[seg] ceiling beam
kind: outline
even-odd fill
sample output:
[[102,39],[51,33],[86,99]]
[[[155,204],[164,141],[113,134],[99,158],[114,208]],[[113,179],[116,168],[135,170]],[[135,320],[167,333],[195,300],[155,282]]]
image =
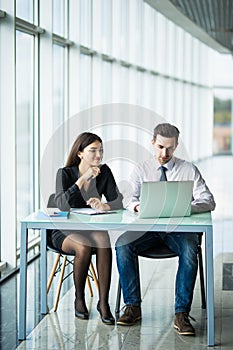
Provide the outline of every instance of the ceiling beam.
[[181,12],[168,0],[144,0],[144,2],[148,4],[166,17],[177,25],[179,26],[196,38],[208,46],[217,51],[224,54],[231,54],[231,51],[216,41],[206,32],[200,27],[193,22]]

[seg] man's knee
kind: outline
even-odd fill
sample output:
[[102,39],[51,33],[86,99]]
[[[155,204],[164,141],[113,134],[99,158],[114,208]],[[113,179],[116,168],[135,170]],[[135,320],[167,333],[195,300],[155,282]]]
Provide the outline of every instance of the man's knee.
[[124,233],[117,239],[116,244],[116,248],[122,246],[130,246],[135,247],[135,242],[143,236],[145,232],[133,231],[128,231]]
[[117,250],[121,247],[126,245],[127,243],[128,245],[127,232],[126,232],[119,237],[118,238],[115,245],[116,250]]
[[124,234],[118,238],[115,245],[116,253],[118,258],[119,258],[119,255],[121,260],[124,259],[129,256],[134,249],[132,243],[130,243],[128,239],[126,234]]

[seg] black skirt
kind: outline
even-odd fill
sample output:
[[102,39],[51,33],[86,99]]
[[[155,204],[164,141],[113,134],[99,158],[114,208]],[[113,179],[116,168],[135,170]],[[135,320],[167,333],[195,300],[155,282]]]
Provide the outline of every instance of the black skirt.
[[63,241],[70,235],[76,233],[76,234],[80,233],[80,234],[85,232],[85,234],[88,234],[88,232],[94,232],[91,230],[80,231],[68,230],[61,231],[59,230],[49,230],[47,237],[47,245],[50,249],[58,251],[61,253],[65,254],[69,254],[62,250]]
[[62,250],[62,246],[63,242],[68,235],[72,233],[72,231],[67,232],[66,230],[65,234],[63,231],[58,230],[55,230],[51,231],[50,242],[51,240],[51,247],[56,249],[57,250],[61,252],[63,252]]

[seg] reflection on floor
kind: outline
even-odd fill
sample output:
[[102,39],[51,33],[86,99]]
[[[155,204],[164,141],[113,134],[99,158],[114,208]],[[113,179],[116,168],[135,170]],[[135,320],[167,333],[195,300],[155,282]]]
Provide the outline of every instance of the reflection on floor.
[[[39,266],[38,262],[33,263],[30,268],[29,302],[27,310],[27,340],[18,344],[17,340],[17,319],[16,314],[18,293],[17,288],[18,282],[15,278],[1,286],[1,318],[0,333],[1,348],[5,350],[14,349],[18,345],[18,349],[107,349],[116,350],[177,349],[206,349],[206,311],[201,309],[199,275],[197,280],[191,314],[197,322],[192,322],[196,330],[196,337],[181,337],[173,329],[174,280],[177,267],[177,258],[156,261],[140,258],[141,280],[143,301],[142,306],[143,317],[141,322],[134,326],[129,327],[117,326],[107,326],[101,323],[96,307],[98,296],[93,283],[94,295],[91,299],[87,290],[86,298],[90,313],[90,320],[82,321],[75,318],[73,309],[74,293],[72,278],[67,279],[65,289],[69,291],[62,297],[56,314],[52,311],[42,319],[39,312]],[[223,265],[233,263],[233,188],[231,179],[233,171],[233,157],[214,157],[198,164],[198,165],[215,197],[217,204],[216,210],[213,214],[214,228],[215,309],[215,349],[232,349],[233,341],[232,323],[233,319],[233,291],[225,286],[223,291]],[[115,259],[113,265],[113,272],[110,301],[112,311],[114,311],[118,278]],[[51,307],[54,294],[52,291],[48,301]],[[233,283],[229,279],[229,284]]]

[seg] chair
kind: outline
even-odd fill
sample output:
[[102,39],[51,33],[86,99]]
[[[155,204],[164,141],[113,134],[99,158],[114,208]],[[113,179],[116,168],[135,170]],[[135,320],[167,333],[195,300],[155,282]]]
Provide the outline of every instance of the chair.
[[[160,259],[176,257],[177,255],[164,244],[162,243],[161,243],[155,247],[150,248],[142,252],[139,256],[154,259]],[[203,267],[202,250],[201,246],[202,238],[202,234],[199,234],[198,254],[197,252],[198,259],[199,271],[200,277],[201,297],[202,309],[206,309],[206,300],[205,295],[204,276]],[[115,311],[117,315],[120,312],[121,292],[121,287],[120,280],[119,278],[118,286],[116,302]]]
[[[48,293],[52,284],[53,279],[56,275],[56,274],[60,272],[60,275],[54,305],[54,311],[56,312],[58,307],[59,299],[62,285],[63,281],[71,275],[73,271],[69,273],[64,277],[65,271],[66,266],[73,263],[74,258],[68,258],[68,256],[75,256],[71,255],[65,254],[56,249],[53,245],[51,241],[51,234],[52,230],[46,230],[47,238],[47,248],[52,251],[56,253],[55,261],[48,279],[47,286],[47,293]],[[87,283],[91,297],[93,297],[93,292],[90,280],[91,279],[94,281],[97,289],[99,288],[98,281],[94,267],[91,261],[89,268],[89,273],[87,277]],[[48,201],[47,208],[56,207],[54,200],[55,194],[51,194]],[[95,250],[93,248],[93,254],[95,254]]]

